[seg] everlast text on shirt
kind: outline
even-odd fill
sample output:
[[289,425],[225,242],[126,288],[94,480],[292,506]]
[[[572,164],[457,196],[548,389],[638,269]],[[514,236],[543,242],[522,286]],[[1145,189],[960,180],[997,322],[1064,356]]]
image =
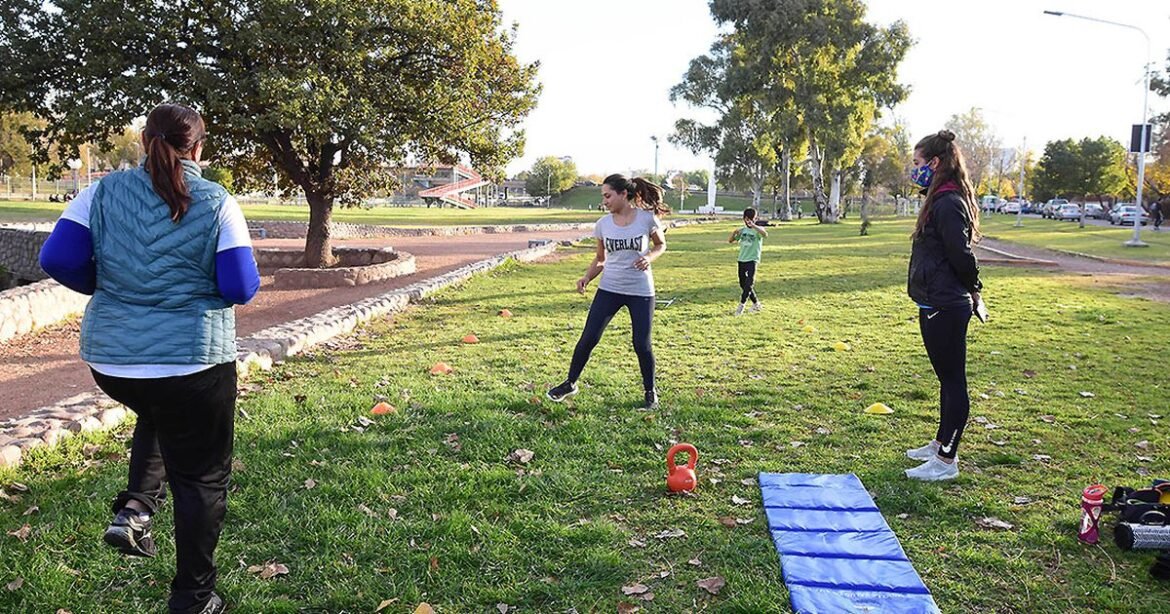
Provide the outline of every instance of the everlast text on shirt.
[[630,238],[605,238],[605,244],[607,253],[626,250],[630,250],[640,252],[642,251],[643,241],[644,235]]

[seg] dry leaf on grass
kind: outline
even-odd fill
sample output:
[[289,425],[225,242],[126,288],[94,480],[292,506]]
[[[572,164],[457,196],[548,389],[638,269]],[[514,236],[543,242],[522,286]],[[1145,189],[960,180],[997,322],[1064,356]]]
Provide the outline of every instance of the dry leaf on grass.
[[736,528],[736,518],[729,516],[723,516],[719,518],[720,524],[728,528]]
[[697,567],[702,566],[702,561],[697,557],[696,557],[687,561],[688,564]]
[[439,567],[439,561],[438,557],[432,556],[429,562],[429,567],[431,571],[438,571]]
[[649,587],[640,583],[636,583],[632,585],[624,586],[621,589],[623,594],[628,595],[640,595],[650,591]]
[[425,602],[418,605],[412,614],[435,614],[435,611],[432,606]]
[[370,517],[375,517],[378,515],[374,511],[364,504],[358,504],[357,509],[365,514]]
[[274,561],[270,561],[262,565],[253,565],[248,567],[247,570],[250,573],[257,573],[260,579],[267,580],[280,575],[285,575],[289,574],[289,568],[283,564],[278,563]]
[[1025,496],[1017,496],[1013,498],[1013,504],[1018,505],[1025,505],[1032,502],[1032,498]]
[[723,577],[718,576],[698,580],[696,583],[698,587],[703,589],[712,595],[718,595],[722,588],[725,586],[726,582]]
[[633,538],[628,541],[628,543],[631,547],[640,548],[644,548],[647,544],[639,539]]
[[40,512],[40,507],[35,505],[30,507],[24,511],[23,516],[28,516]]
[[31,532],[31,528],[29,524],[25,523],[22,527],[16,530],[7,532],[7,534],[15,537],[22,542],[26,542]]
[[748,499],[743,498],[733,495],[731,499],[732,503],[736,505],[747,505],[752,503],[752,501]]
[[380,612],[389,606],[397,602],[398,598],[382,600],[374,611],[374,614]]
[[376,415],[384,415],[396,413],[398,409],[386,402],[382,401],[374,405],[370,411],[371,414]]
[[10,485],[11,489],[15,491],[24,493],[29,491],[29,488],[25,484],[17,482],[12,482]]
[[667,529],[669,530],[664,530],[656,534],[654,538],[661,539],[665,539],[682,537],[686,536],[685,530],[680,529]]
[[497,603],[496,607],[497,611],[501,614],[507,614],[513,607],[505,603]]
[[312,489],[316,487],[317,483],[311,478],[305,480],[304,485],[304,489]]
[[1136,447],[1140,449],[1144,450],[1148,449],[1150,444],[1147,440],[1143,440],[1136,443],[1135,446]]
[[617,604],[617,610],[618,614],[632,614],[640,611],[640,607],[631,603],[624,601]]
[[1009,530],[1015,527],[1013,524],[1007,522],[994,517],[985,517],[976,521],[977,525],[983,528],[1002,530]]
[[20,589],[24,582],[24,580],[22,577],[18,577],[5,585],[8,591],[15,591]]
[[1083,398],[1094,398],[1095,394],[1091,392],[1086,391],[1082,391],[1078,394]]
[[510,462],[525,464],[529,463],[534,457],[534,452],[530,450],[521,448],[513,451],[508,455],[507,460]]

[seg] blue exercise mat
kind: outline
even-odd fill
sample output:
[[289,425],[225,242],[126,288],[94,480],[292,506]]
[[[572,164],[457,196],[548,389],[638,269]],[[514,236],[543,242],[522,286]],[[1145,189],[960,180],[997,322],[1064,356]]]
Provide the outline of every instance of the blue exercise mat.
[[916,614],[939,614],[939,609],[861,481],[854,475],[761,473],[758,478],[769,529],[780,556],[783,576],[789,591],[793,610],[798,613],[845,612]]

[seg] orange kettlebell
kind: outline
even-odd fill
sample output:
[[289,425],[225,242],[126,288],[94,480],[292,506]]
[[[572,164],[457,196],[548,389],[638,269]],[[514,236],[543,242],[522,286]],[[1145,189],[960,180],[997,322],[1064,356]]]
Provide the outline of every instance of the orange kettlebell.
[[[688,492],[693,490],[697,484],[695,469],[698,458],[698,451],[692,444],[680,443],[671,447],[667,453],[666,460],[668,470],[667,483],[668,489],[672,492]],[[680,452],[685,452],[690,456],[687,465],[675,465],[675,455]]]

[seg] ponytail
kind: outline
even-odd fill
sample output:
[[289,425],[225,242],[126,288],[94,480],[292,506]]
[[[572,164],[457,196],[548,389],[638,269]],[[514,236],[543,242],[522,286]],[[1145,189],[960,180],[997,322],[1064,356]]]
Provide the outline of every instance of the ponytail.
[[603,182],[616,192],[625,192],[629,201],[639,208],[649,211],[658,216],[669,214],[670,210],[664,199],[664,191],[660,186],[640,177],[629,179],[620,174],[614,174],[607,177]]
[[155,191],[170,209],[170,219],[174,222],[179,222],[188,210],[191,198],[184,176],[182,161],[205,137],[205,123],[196,111],[180,105],[163,104],[150,111],[143,134],[147,140],[145,168],[150,177]]

